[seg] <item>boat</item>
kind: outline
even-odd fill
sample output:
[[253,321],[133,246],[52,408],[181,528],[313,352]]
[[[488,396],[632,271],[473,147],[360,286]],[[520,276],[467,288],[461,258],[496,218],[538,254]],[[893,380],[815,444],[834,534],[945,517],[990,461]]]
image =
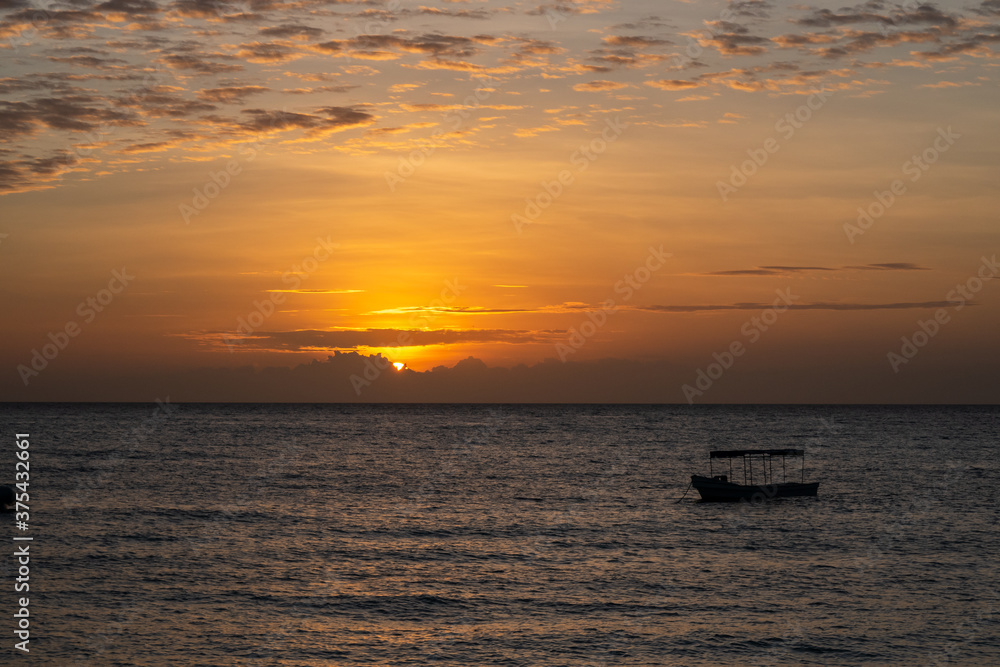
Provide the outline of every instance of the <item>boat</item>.
[[[745,501],[757,503],[780,497],[817,497],[819,482],[804,482],[804,449],[777,449],[717,450],[709,452],[711,476],[691,475],[691,484],[700,494],[703,502],[734,502]],[[801,457],[801,482],[788,482],[786,476],[786,457]],[[734,482],[733,459],[743,459],[743,484]],[[714,474],[714,459],[729,459],[729,474]],[[774,466],[776,457],[781,461],[782,482],[775,482]],[[758,480],[764,483],[754,483],[754,458],[757,458]]]

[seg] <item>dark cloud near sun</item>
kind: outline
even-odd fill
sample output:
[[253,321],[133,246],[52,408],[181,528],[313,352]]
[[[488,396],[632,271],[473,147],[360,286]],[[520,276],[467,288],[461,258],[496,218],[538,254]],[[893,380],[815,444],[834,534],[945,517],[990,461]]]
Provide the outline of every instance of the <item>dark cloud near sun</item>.
[[[291,366],[212,368],[166,371],[140,377],[102,370],[100,376],[74,375],[46,384],[48,376],[31,385],[31,400],[64,401],[152,401],[158,396],[168,395],[172,403],[208,401],[335,403],[371,402],[430,403],[687,403],[680,387],[695,377],[700,360],[635,360],[611,358],[588,360],[549,358],[534,364],[520,364],[509,368],[490,365],[474,357],[422,371],[392,368],[393,357],[340,351],[324,358]],[[736,364],[711,394],[711,401],[726,403],[800,402],[806,399],[819,403],[851,402],[917,402],[929,395],[911,383],[891,383],[891,376],[866,376],[863,365],[856,361],[831,366],[819,348],[809,347],[785,353],[797,362],[759,370],[745,364]],[[992,367],[975,373],[953,368],[935,377],[935,384],[947,386],[947,400],[958,404],[1000,400]],[[0,394],[11,400],[24,400],[24,392],[7,380],[0,387]]]
[[217,347],[237,346],[241,349],[255,349],[277,351],[344,350],[359,348],[379,348],[412,346],[449,345],[474,342],[507,343],[517,344],[542,342],[551,343],[566,335],[566,331],[535,331],[504,329],[481,329],[459,330],[448,329],[430,330],[362,329],[358,330],[325,330],[263,331],[245,335],[238,335],[231,332],[212,332],[191,335],[192,338]]

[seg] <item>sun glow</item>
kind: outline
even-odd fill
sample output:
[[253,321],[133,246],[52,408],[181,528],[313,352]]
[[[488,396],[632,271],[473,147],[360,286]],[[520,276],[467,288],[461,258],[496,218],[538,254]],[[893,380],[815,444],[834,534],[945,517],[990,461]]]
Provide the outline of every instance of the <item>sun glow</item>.
[[404,370],[402,369],[405,368],[405,363],[401,362],[395,362],[392,364],[396,369],[398,371]]

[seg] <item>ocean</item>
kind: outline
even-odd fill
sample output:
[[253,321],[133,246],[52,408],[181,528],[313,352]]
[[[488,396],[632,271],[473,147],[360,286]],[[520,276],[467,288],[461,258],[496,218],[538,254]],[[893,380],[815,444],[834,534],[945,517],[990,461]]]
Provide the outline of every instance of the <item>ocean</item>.
[[[701,406],[35,404],[0,407],[8,441],[0,482],[14,482],[14,433],[30,433],[30,526],[19,532],[12,515],[2,515],[8,544],[0,571],[6,610],[30,597],[30,655],[18,655],[13,614],[0,623],[4,660],[44,665],[1000,665],[1000,559],[997,554],[1000,489],[997,407]],[[688,484],[691,473],[708,474],[710,449],[803,447],[806,479],[820,482],[818,497],[735,504],[700,503]],[[30,544],[30,593],[13,593],[16,545]]]

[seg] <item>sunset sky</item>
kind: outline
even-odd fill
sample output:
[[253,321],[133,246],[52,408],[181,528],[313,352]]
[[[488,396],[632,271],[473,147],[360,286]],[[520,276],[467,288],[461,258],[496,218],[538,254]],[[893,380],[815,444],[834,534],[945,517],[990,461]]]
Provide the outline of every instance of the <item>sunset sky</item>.
[[[144,400],[185,395],[178,374],[220,373],[214,400],[236,400],[240,375],[218,369],[294,367],[341,353],[380,354],[407,367],[384,372],[419,379],[473,356],[488,367],[580,368],[577,400],[613,400],[608,387],[623,387],[622,400],[707,403],[720,401],[997,402],[1000,225],[1000,0],[939,3],[805,3],[576,0],[572,2],[315,0],[39,2],[0,0],[0,308],[0,399]],[[332,374],[330,398],[377,399],[378,376],[358,392],[348,373]],[[628,384],[636,368],[657,369]]]

